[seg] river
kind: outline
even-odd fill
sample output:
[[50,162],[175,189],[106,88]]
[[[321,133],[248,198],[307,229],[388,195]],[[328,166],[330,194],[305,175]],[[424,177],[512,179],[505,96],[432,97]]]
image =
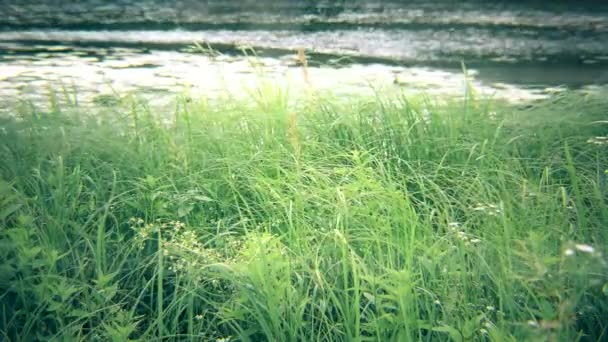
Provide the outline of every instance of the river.
[[[405,1],[354,0],[296,1],[281,0],[203,1],[118,0],[114,1],[85,0],[72,3],[55,0],[5,0],[0,2],[0,95],[3,103],[19,98],[45,101],[49,87],[76,89],[83,102],[94,102],[111,94],[135,92],[155,101],[187,88],[196,93],[209,96],[240,93],[255,86],[262,77],[290,87],[295,92],[311,83],[317,89],[343,93],[388,91],[463,94],[463,63],[468,70],[470,80],[480,92],[514,101],[533,100],[564,89],[594,90],[608,85],[608,3],[591,1]],[[309,65],[306,83],[294,51],[305,48]],[[195,42],[205,49],[193,47]]]

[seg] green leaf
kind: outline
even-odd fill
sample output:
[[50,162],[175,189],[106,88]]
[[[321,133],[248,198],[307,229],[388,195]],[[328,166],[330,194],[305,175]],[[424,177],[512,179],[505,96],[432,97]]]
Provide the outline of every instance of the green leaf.
[[481,324],[482,319],[484,318],[484,314],[481,314],[466,321],[463,328],[463,333],[466,339],[468,339],[472,337],[479,329]]
[[445,333],[449,334],[449,335],[453,341],[458,342],[463,342],[463,338],[461,332],[455,328],[448,326],[443,326],[439,327],[436,327],[432,328],[432,331]]
[[9,286],[12,282],[14,278],[15,272],[17,271],[15,267],[11,264],[7,263],[4,263],[0,264],[0,287],[4,288]]
[[193,210],[194,206],[191,204],[182,204],[178,209],[177,216],[181,218],[186,216]]
[[545,320],[552,320],[556,318],[557,317],[557,313],[552,303],[544,299],[540,301],[539,310],[539,316],[543,318]]
[[81,309],[72,309],[71,311],[70,309],[68,316],[71,317],[80,318],[80,319],[91,316],[92,315],[91,313]]
[[19,210],[22,206],[22,204],[20,203],[15,203],[5,208],[1,211],[0,212],[0,221],[3,221],[8,217]]
[[118,272],[112,272],[114,273],[98,274],[98,275],[97,279],[95,281],[98,288],[102,288],[106,287],[106,285],[110,283],[113,279],[117,273]]
[[47,311],[52,312],[60,312],[63,310],[64,306],[64,303],[65,302],[52,300],[47,307]]
[[194,195],[192,198],[198,201],[205,202],[213,202],[214,200],[209,197],[202,195]]

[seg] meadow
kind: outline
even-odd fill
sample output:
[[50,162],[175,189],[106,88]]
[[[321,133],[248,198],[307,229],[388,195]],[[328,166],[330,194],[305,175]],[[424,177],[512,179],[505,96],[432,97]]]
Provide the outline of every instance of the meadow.
[[153,108],[134,95],[118,97],[112,103],[93,107],[80,106],[72,94],[55,93],[46,109],[24,101],[0,120],[0,341],[580,341],[608,340],[608,182],[608,96],[565,93],[527,105],[514,105],[469,94],[463,99],[436,99],[423,96],[336,96],[311,92],[294,100],[286,89],[267,84],[244,100],[227,97],[212,100],[181,94],[170,108]]

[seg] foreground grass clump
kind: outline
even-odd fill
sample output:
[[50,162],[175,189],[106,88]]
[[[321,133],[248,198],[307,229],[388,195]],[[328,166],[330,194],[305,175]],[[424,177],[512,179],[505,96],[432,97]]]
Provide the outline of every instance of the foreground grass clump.
[[49,112],[29,107],[15,108],[15,117],[0,119],[0,339],[14,341],[46,340],[153,341],[451,341],[599,340],[608,338],[608,266],[605,254],[608,237],[606,113],[608,102],[600,97],[562,96],[523,110],[507,105],[472,100],[439,105],[418,99],[309,99],[290,104],[282,93],[260,93],[249,103],[178,100],[174,112],[155,112],[136,100],[123,100],[114,107],[96,110],[54,104]]

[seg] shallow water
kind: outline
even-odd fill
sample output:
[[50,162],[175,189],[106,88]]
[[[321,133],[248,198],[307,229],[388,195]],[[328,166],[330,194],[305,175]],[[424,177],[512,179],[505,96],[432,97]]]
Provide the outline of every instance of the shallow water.
[[[297,92],[308,85],[295,61],[295,49],[304,48],[310,60],[309,79],[315,88],[346,93],[402,90],[413,92],[463,94],[462,61],[467,66],[477,88],[482,92],[515,101],[535,99],[557,90],[591,88],[608,84],[608,6],[590,2],[554,2],[550,6],[545,2],[483,2],[413,1],[406,4],[396,1],[244,1],[236,2],[180,0],[170,3],[150,0],[112,2],[91,0],[59,5],[54,1],[0,2],[0,11],[7,14],[0,19],[0,91],[3,101],[21,96],[44,100],[48,83],[76,84],[81,98],[86,102],[114,92],[140,91],[153,99],[188,87],[197,93],[212,96],[228,92],[243,93],[243,87],[253,87],[260,79],[260,73],[280,84],[289,84]],[[216,52],[214,57],[191,48],[193,42],[209,44]],[[240,50],[245,47],[255,49],[257,58],[245,57]]]

